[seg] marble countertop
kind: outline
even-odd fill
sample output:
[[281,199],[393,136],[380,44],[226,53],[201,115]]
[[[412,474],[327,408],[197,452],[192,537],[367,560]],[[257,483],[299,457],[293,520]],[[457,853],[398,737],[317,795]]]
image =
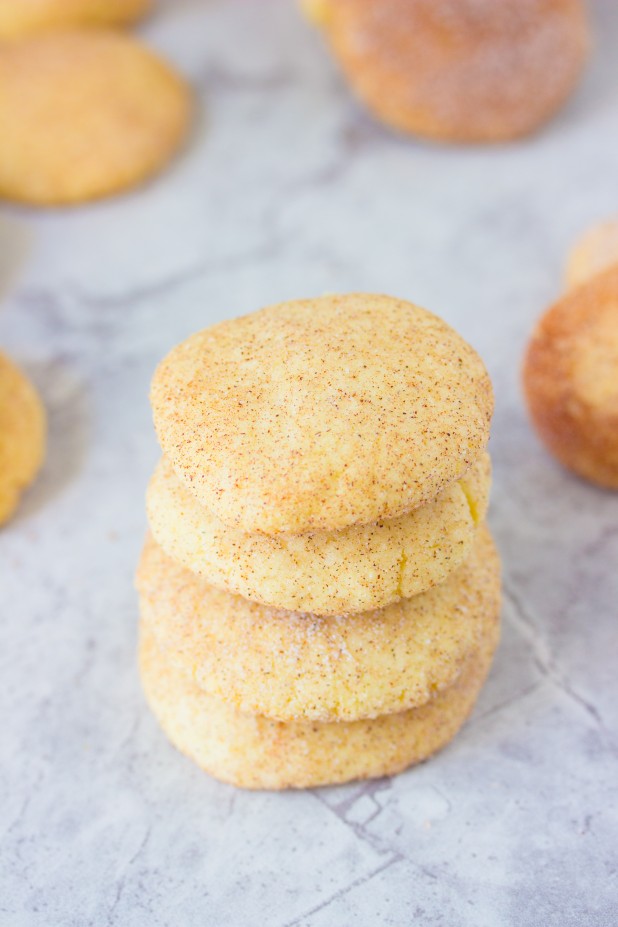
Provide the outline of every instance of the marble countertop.
[[[43,475],[0,540],[2,731],[0,741],[0,924],[7,927],[210,926],[334,927],[427,924],[448,927],[614,927],[618,922],[618,497],[587,486],[553,464],[530,431],[518,386],[521,355],[533,321],[560,290],[564,252],[583,227],[618,210],[618,6],[611,0],[594,3],[598,47],[585,79],[569,106],[538,137],[505,147],[450,149],[395,138],[366,117],[350,98],[316,35],[302,23],[292,0],[169,1],[140,31],[187,75],[197,89],[200,114],[190,147],[173,168],[147,189],[90,207],[50,212],[4,209],[0,223],[2,261],[11,272],[1,297],[0,342],[29,370],[44,394],[51,422],[49,456]],[[423,304],[452,322],[483,354],[495,382],[497,402],[492,444],[496,478],[490,520],[505,562],[504,639],[476,711],[459,739],[432,761],[393,780],[297,793],[244,793],[210,779],[170,747],[143,703],[135,666],[137,611],[132,576],[145,529],[144,489],[158,455],[146,397],[153,367],[170,347],[199,327],[283,299],[351,289],[388,292]]]

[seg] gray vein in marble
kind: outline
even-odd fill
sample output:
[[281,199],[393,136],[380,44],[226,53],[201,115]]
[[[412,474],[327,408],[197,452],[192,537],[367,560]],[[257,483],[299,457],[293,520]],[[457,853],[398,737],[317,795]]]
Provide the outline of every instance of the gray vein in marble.
[[547,646],[537,631],[537,623],[531,618],[519,596],[515,592],[506,579],[503,588],[504,595],[513,607],[511,615],[515,617],[519,631],[523,634],[531,646],[533,652],[535,665],[544,676],[579,707],[592,721],[595,727],[601,732],[611,748],[615,751],[615,745],[611,742],[609,733],[598,710],[593,703],[577,692],[569,682],[565,672],[551,655]]

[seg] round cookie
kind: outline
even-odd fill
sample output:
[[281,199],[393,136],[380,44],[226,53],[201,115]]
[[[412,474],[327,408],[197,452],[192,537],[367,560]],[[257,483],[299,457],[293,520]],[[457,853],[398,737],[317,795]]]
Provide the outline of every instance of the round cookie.
[[537,325],[527,349],[523,371],[523,382],[528,407],[537,432],[547,447],[564,465],[583,477],[603,487],[618,489],[618,264],[567,294],[544,314]]
[[31,34],[56,29],[68,28],[78,26],[105,26],[124,25],[134,21],[144,14],[152,6],[152,0],[0,0],[0,41],[18,39]]
[[438,140],[456,142],[497,142],[528,134],[545,122],[564,103],[579,77],[589,49],[589,32],[583,0],[388,0],[304,0],[313,9],[312,16],[325,31],[335,55],[354,91],[378,118],[398,130]]
[[186,85],[163,61],[131,38],[114,31],[86,29],[45,34],[7,47],[0,55],[0,197],[36,205],[71,204],[102,197],[139,184],[161,170],[179,148],[187,133],[191,103]]
[[565,276],[568,289],[572,289],[614,265],[618,263],[618,220],[609,220],[590,229],[576,244],[571,251],[568,259]]
[[193,495],[223,523],[251,534],[300,534],[315,531],[339,531],[347,527],[398,517],[435,498],[444,487],[464,474],[486,446],[493,407],[492,387],[483,363],[471,347],[442,320],[415,305],[383,295],[348,294],[282,303],[201,331],[173,349],[156,370],[151,392],[156,432],[164,452]]
[[141,614],[145,625],[152,630],[168,658],[203,690],[245,712],[283,720],[351,721],[397,712],[424,704],[437,692],[453,684],[467,658],[497,618],[500,602],[500,570],[498,557],[487,529],[483,526],[469,559],[439,586],[423,594],[379,610],[349,616],[324,618],[275,610],[216,589],[174,563],[152,541],[146,544],[138,572]]
[[205,770],[219,779],[243,788],[258,789],[306,788],[395,774],[425,759],[446,745],[455,735],[471,711],[488,672],[499,633],[499,621],[495,620],[463,668],[456,682],[422,707],[375,719],[345,723],[279,722],[240,713],[230,706],[205,694],[173,665],[160,650],[147,628],[142,628],[140,651],[141,678],[150,707],[172,743]]
[[163,457],[150,483],[147,505],[149,524],[155,539],[170,557],[215,586],[273,607],[321,615],[352,613],[385,606],[401,598],[412,597],[443,581],[466,557],[474,541],[478,525],[486,516],[491,478],[490,456],[484,452],[462,479],[447,486],[434,501],[394,520],[348,528],[336,533],[323,532],[301,535],[269,536],[250,534],[226,526],[196,501]]
[[32,482],[42,463],[45,446],[45,416],[42,404],[34,388],[23,372],[5,355],[0,352],[0,525],[8,520],[17,506],[22,491]]

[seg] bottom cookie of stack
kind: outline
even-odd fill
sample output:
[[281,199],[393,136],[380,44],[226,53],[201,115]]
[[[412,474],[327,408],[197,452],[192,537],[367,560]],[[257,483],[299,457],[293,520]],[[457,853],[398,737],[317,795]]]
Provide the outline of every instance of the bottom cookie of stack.
[[499,635],[498,615],[467,660],[456,682],[421,707],[368,720],[329,723],[306,721],[281,722],[239,712],[233,706],[206,694],[174,665],[159,647],[147,625],[142,624],[140,646],[140,666],[143,685],[150,706],[172,743],[213,776],[237,786],[252,789],[275,789],[311,787],[395,774],[425,759],[446,745],[455,735],[470,713],[489,670]]

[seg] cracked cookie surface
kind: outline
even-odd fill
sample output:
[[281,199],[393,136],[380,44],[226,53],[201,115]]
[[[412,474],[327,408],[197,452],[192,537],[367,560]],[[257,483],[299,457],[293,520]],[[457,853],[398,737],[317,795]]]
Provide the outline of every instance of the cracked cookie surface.
[[579,0],[382,0],[303,0],[310,16],[325,32],[335,56],[355,93],[379,119],[396,129],[443,141],[458,142],[497,142],[528,134],[550,118],[572,91],[583,69],[590,43],[586,6]]

